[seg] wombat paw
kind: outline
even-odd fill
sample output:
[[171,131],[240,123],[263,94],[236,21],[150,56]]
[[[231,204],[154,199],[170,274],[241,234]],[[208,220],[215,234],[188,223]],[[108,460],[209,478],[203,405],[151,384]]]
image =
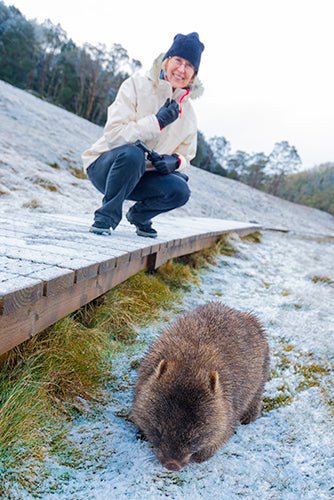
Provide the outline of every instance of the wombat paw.
[[136,433],[136,440],[147,441],[146,437],[143,432],[139,429],[138,429]]
[[240,423],[243,425],[248,424],[256,420],[260,414],[261,413],[257,410],[254,412],[248,412],[245,414],[243,416],[240,420]]

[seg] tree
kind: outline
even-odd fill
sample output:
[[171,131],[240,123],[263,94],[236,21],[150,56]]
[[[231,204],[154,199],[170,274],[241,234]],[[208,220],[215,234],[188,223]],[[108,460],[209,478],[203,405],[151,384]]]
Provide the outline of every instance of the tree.
[[270,193],[276,195],[278,192],[286,176],[297,171],[301,165],[301,160],[295,147],[289,145],[288,141],[280,141],[282,142],[275,143],[273,151],[270,155],[266,165],[265,172],[269,178],[267,184],[267,188]]
[[251,155],[247,158],[245,163],[245,167],[242,174],[240,178],[241,181],[257,189],[261,189],[265,180],[265,169],[268,162],[268,157],[262,152],[260,153],[256,153]]
[[12,84],[22,88],[26,88],[28,82],[33,79],[33,75],[39,55],[39,47],[35,37],[35,33],[32,24],[25,20],[19,10],[12,6],[7,8],[1,1],[0,6],[0,78]]
[[234,179],[239,180],[244,176],[246,168],[246,164],[249,158],[249,154],[243,151],[239,150],[227,157],[226,164],[228,176]]
[[213,153],[215,159],[221,166],[226,172],[227,169],[227,161],[230,153],[231,147],[230,142],[226,140],[224,136],[214,136],[208,140],[209,145]]
[[28,22],[16,7],[8,7],[0,0],[0,77],[14,85],[34,90],[41,96],[67,109],[96,123],[101,124],[105,122],[108,107],[115,98],[121,84],[129,75],[141,67],[140,61],[129,58],[127,51],[119,44],[115,44],[109,49],[103,44],[95,46],[86,43],[82,48],[77,47],[73,41],[69,40],[66,33],[59,24],[55,25],[49,20],[40,25],[34,20]]
[[78,76],[76,71],[75,64],[79,50],[71,39],[65,44],[63,45],[60,53],[55,55],[54,56],[49,70],[48,99],[55,103],[64,107],[70,111],[76,112],[76,106],[80,85]]
[[220,175],[226,175],[226,172],[217,161],[214,156],[214,154],[208,142],[206,142],[203,132],[198,131],[197,138],[197,149],[195,158],[190,162],[195,166],[213,173]]
[[35,35],[41,50],[40,60],[38,64],[39,70],[37,76],[36,90],[43,95],[48,93],[46,86],[47,77],[49,77],[50,67],[56,55],[60,53],[63,47],[68,41],[66,33],[59,24],[55,25],[48,19],[41,24],[34,22]]

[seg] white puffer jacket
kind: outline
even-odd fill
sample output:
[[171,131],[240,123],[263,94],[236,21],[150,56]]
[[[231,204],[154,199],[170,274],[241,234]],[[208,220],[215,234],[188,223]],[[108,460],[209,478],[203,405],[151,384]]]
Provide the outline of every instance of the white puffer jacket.
[[[189,92],[184,89],[176,89],[174,92],[169,82],[160,78],[160,72],[163,66],[163,53],[154,62],[152,69],[144,76],[138,73],[135,74],[123,82],[114,102],[108,107],[108,116],[102,137],[96,141],[93,145],[82,154],[83,165],[85,169],[103,153],[109,150],[122,145],[132,143],[139,139],[146,143],[148,147],[162,154],[178,154],[180,158],[180,170],[184,169],[196,155],[197,139],[197,120],[190,100],[199,97],[203,92],[203,87],[197,76]],[[180,114],[178,119],[161,130],[156,116],[158,111],[165,102],[167,98],[171,98],[180,104]]]

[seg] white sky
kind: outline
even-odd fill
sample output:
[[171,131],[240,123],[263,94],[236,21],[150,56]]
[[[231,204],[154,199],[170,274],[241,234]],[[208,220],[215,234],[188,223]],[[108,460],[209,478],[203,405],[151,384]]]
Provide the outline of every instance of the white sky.
[[221,134],[231,142],[232,150],[242,149],[250,153],[262,151],[269,155],[276,141],[287,140],[297,148],[305,167],[328,161],[334,161],[334,66],[333,61],[334,39],[334,2],[329,0],[206,0],[191,2],[148,0],[121,1],[85,0],[81,2],[71,0],[5,0],[6,5],[14,4],[28,19],[35,18],[39,21],[50,18],[54,24],[60,23],[70,37],[79,45],[85,42],[96,44],[100,42],[110,46],[114,43],[121,43],[131,57],[141,61],[145,69],[149,69],[153,60],[160,52],[167,51],[175,34],[197,31],[206,47],[203,53],[199,75],[205,86],[205,94],[194,104],[198,116],[199,128],[207,138]]

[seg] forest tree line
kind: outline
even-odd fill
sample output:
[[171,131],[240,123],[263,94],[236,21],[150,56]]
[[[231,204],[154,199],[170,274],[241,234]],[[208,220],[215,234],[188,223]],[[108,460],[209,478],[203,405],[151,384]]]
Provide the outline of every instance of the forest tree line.
[[0,78],[13,85],[32,92],[41,97],[97,124],[103,125],[106,119],[106,111],[108,106],[114,99],[121,84],[132,72],[141,67],[141,62],[130,58],[126,50],[119,44],[114,44],[109,50],[103,43],[96,46],[86,43],[80,48],[68,36],[59,24],[55,25],[49,19],[40,24],[33,20],[27,20],[15,6],[7,6],[0,0]]
[[325,163],[306,171],[301,172],[288,176],[284,181],[278,193],[279,196],[290,201],[320,209],[334,215],[334,163]]
[[[86,43],[81,47],[76,45],[59,24],[55,25],[49,19],[40,24],[35,20],[27,20],[15,6],[7,6],[0,0],[0,79],[33,93],[39,97],[47,100],[99,125],[104,125],[107,115],[107,108],[113,101],[122,82],[142,66],[140,61],[129,57],[127,50],[122,45],[115,43],[109,48],[102,44],[96,46]],[[192,162],[195,166],[215,174],[229,177],[270,193],[302,203],[332,211],[334,206],[327,200],[332,190],[333,176],[322,175],[323,180],[321,189],[312,194],[299,189],[306,177],[301,174],[297,181],[289,178],[300,169],[301,163],[297,150],[286,141],[276,143],[271,154],[257,153],[251,154],[241,151],[231,152],[230,143],[223,137],[214,137],[207,140],[203,133],[199,131],[196,157]],[[322,189],[329,182],[330,188]],[[318,184],[312,181],[312,186]]]

